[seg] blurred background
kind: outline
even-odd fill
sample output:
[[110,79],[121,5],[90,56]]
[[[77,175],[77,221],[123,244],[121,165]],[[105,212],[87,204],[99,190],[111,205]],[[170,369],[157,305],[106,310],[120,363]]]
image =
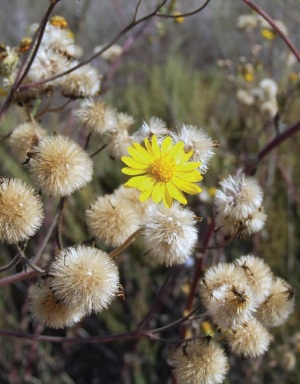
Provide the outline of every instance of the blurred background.
[[[300,97],[299,64],[277,34],[267,34],[262,27],[242,27],[240,15],[254,15],[243,2],[212,0],[202,12],[183,20],[154,18],[138,26],[117,42],[129,48],[116,65],[98,57],[93,63],[105,76],[106,84],[102,97],[110,106],[134,116],[137,130],[143,121],[152,116],[159,117],[175,128],[185,123],[200,126],[220,145],[203,180],[206,201],[195,202],[193,207],[204,219],[199,228],[200,237],[213,211],[213,193],[221,179],[253,163],[259,150],[277,135],[300,119]],[[141,339],[104,344],[57,344],[29,341],[9,337],[1,339],[0,360],[0,383],[102,384],[123,383],[147,384],[172,383],[172,373],[168,361],[173,345]],[[226,248],[212,251],[209,258],[211,265],[216,259],[230,261],[239,256],[252,253],[265,259],[276,274],[284,278],[298,291],[300,272],[300,175],[298,167],[300,138],[298,133],[270,154],[258,165],[256,175],[264,191],[264,205],[268,218],[265,228],[251,239],[236,240]],[[116,300],[106,312],[86,318],[74,328],[61,331],[44,330],[45,335],[87,336],[113,334],[132,330],[147,311],[168,271],[165,267],[153,267],[143,254],[142,245],[137,242],[121,256],[120,268],[127,301]],[[300,331],[299,327],[300,311],[296,295],[296,309],[285,325],[272,329],[273,339],[270,349],[264,356],[255,360],[243,360],[230,356],[231,367],[226,383],[237,384],[246,379],[247,383],[282,383],[295,384],[300,382]],[[54,12],[65,17],[83,51],[83,58],[90,57],[94,48],[109,42],[130,22],[136,6],[136,1],[112,0],[61,0]],[[95,160],[95,176],[93,184],[71,196],[65,217],[64,236],[68,245],[84,241],[89,238],[84,223],[84,212],[96,195],[110,193],[125,180],[120,171],[120,161],[111,159],[104,150]],[[1,43],[16,47],[22,37],[27,36],[29,25],[40,21],[48,6],[48,0],[12,0],[1,2],[0,23]],[[35,333],[41,331],[32,321],[28,312],[27,292],[34,280],[1,287],[0,294],[0,328]],[[177,268],[162,304],[150,325],[157,328],[178,318],[182,313],[193,269],[191,264]],[[257,4],[275,20],[281,21],[290,39],[299,49],[300,3],[296,0],[258,0]],[[71,112],[80,103],[74,100],[62,113],[44,115],[40,122],[52,132],[62,132],[78,139],[80,134]],[[246,98],[259,88],[262,80],[272,78],[278,86],[275,104],[265,108]],[[4,141],[1,146],[1,174],[7,176],[15,176],[28,180],[23,165],[18,163],[11,155],[9,148]],[[26,119],[20,107],[12,107],[1,125],[1,136]],[[173,11],[186,12],[199,6],[199,1],[174,1]],[[141,1],[139,16],[145,15],[153,9],[155,1]],[[13,251],[1,244],[0,259],[3,265],[7,263]],[[178,339],[178,328],[164,333],[163,338]],[[97,149],[102,143],[96,141],[91,144]]]

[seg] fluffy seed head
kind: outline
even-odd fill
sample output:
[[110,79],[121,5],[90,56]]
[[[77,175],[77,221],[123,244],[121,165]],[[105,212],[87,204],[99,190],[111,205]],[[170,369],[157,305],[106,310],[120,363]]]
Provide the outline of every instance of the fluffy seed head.
[[89,313],[93,311],[99,312],[106,308],[117,293],[119,285],[119,275],[118,270],[115,264],[106,253],[96,248],[85,246],[80,246],[76,247],[71,247],[60,251],[56,258],[50,267],[49,274],[51,277],[49,285],[58,301],[68,305],[79,306],[85,309]]
[[37,185],[47,194],[54,196],[65,196],[69,195],[74,191],[84,186],[92,180],[93,165],[92,161],[86,152],[77,144],[66,137],[59,136],[47,137],[42,138],[33,149],[30,155],[30,171]]
[[178,348],[174,354],[172,361],[172,365],[174,365],[174,373],[179,384],[221,384],[223,381],[228,371],[229,367],[227,358],[222,348],[216,343],[205,338],[206,339],[198,339],[190,341]]
[[139,216],[132,205],[128,204],[128,200],[124,199],[121,194],[112,194],[99,197],[94,201],[86,212],[86,221],[88,229],[92,235],[103,241],[108,246],[116,247],[120,245],[132,234],[139,228],[140,222]]
[[87,127],[90,131],[94,131],[100,134],[111,131],[116,129],[117,125],[117,114],[115,110],[106,105],[102,102],[100,100],[96,101],[92,99],[87,99],[82,102],[79,109],[75,112],[76,120],[80,123]]
[[247,235],[251,235],[260,231],[264,227],[267,216],[263,211],[263,207],[255,210],[252,214],[245,218],[241,220],[237,220],[237,219],[221,212],[218,212],[215,218],[216,228],[221,230],[225,236],[229,238],[236,235],[243,236]]
[[195,126],[189,125],[183,125],[181,129],[176,133],[172,135],[176,142],[184,141],[185,145],[184,148],[186,152],[193,151],[193,154],[191,158],[192,161],[201,162],[200,169],[201,173],[205,173],[208,168],[208,164],[210,160],[214,154],[214,148],[219,145],[211,139],[202,129]]
[[27,157],[27,152],[31,151],[33,147],[37,144],[40,139],[46,135],[46,131],[42,128],[34,121],[30,122],[27,122],[20,125],[13,130],[11,135],[9,139],[9,143],[12,150],[14,154],[20,161],[24,162]]
[[163,205],[159,205],[153,204],[149,207],[148,216],[144,232],[145,244],[150,256],[157,262],[169,266],[176,264],[180,264],[185,262],[191,254],[197,240],[197,233],[195,217],[192,211],[188,208],[184,208],[176,201],[171,208],[167,208]]
[[241,270],[235,267],[235,265],[231,263],[219,263],[216,265],[211,267],[206,271],[203,279],[200,285],[200,294],[204,305],[207,307],[209,306],[213,297],[213,292],[218,289],[222,286],[227,286],[231,284],[237,284],[245,282],[245,278]]
[[254,358],[263,354],[267,351],[269,346],[270,340],[270,336],[268,332],[261,323],[254,318],[251,318],[247,323],[239,325],[234,331],[230,331],[226,334],[226,338],[233,353],[239,356]]
[[237,220],[238,221],[243,221],[253,214],[257,209],[261,207],[263,196],[262,190],[255,179],[241,174],[242,175],[230,176],[222,181],[220,184],[221,188],[216,190],[215,200],[215,204],[217,212],[217,215],[221,214]]
[[[62,91],[63,96],[73,98],[77,98],[92,97],[97,95],[100,91],[100,80],[101,76],[96,69],[89,65],[84,65],[86,66],[81,67],[65,76],[61,78],[60,84]],[[78,64],[74,62],[73,65]]]
[[114,130],[110,132],[108,132],[107,136],[108,138],[107,147],[110,153],[113,158],[120,158],[123,156],[128,154],[128,147],[132,145],[133,144],[133,140],[126,129],[117,129],[119,130]]
[[38,228],[41,226],[43,218],[43,210],[41,200],[35,193],[32,187],[28,186],[20,180],[16,179],[8,179],[0,178],[0,238],[1,240],[10,244],[15,244],[21,241],[23,241],[34,235]]
[[251,30],[257,26],[259,20],[256,14],[255,15],[249,14],[244,14],[246,15],[241,15],[238,17],[237,24],[237,28],[241,30]]
[[78,322],[85,314],[83,308],[76,306],[67,305],[62,302],[57,300],[54,295],[52,291],[47,284],[48,283],[44,280],[38,283],[30,292],[30,307],[33,317],[38,321],[45,325],[45,326],[58,329],[71,326]]
[[247,322],[252,316],[253,312],[255,312],[257,305],[253,294],[249,285],[245,282],[236,282],[238,283],[222,285],[212,291],[211,297],[207,308],[214,321],[219,327],[236,329],[237,325]]
[[269,293],[273,282],[273,275],[271,270],[269,266],[261,259],[252,255],[246,255],[248,256],[243,256],[235,260],[235,264],[240,267],[244,271],[247,282],[251,288],[257,304],[261,304],[265,300]]
[[116,199],[119,199],[123,201],[125,205],[130,206],[132,209],[137,215],[138,216],[140,225],[144,225],[146,223],[148,212],[148,208],[151,204],[149,200],[145,202],[140,202],[138,190],[125,188],[122,184],[119,188],[114,191],[114,195],[116,196]]
[[265,326],[271,327],[275,327],[283,324],[287,319],[294,309],[295,303],[295,294],[293,289],[283,278],[276,277],[273,281],[268,296],[258,309],[256,316]]
[[163,138],[168,135],[170,135],[170,131],[168,130],[167,125],[162,119],[155,117],[151,117],[149,121],[144,121],[140,129],[136,132],[135,132],[133,136],[134,142],[137,142],[142,143],[145,138],[152,139],[150,138],[155,134],[158,139],[159,143],[162,138]]

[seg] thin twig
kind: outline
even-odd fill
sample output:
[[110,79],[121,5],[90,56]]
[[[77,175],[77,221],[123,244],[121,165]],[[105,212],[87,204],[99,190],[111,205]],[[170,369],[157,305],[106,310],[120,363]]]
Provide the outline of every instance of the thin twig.
[[37,252],[34,258],[33,257],[33,262],[37,262],[41,256],[49,240],[49,239],[53,232],[56,226],[60,216],[63,205],[63,198],[61,198],[59,202],[58,207],[56,211],[55,215],[49,228],[44,238],[42,243]]
[[39,273],[45,273],[45,270],[44,270],[40,268],[29,259],[26,256],[24,252],[17,243],[16,246],[16,247],[18,251],[20,258],[34,270]]
[[109,253],[109,256],[113,259],[117,257],[122,251],[126,249],[135,238],[142,230],[142,228],[141,228],[137,230],[132,234],[131,234],[125,242],[115,249]]
[[143,319],[139,324],[137,328],[139,330],[143,329],[148,322],[153,313],[157,307],[158,304],[161,299],[161,297],[170,279],[174,272],[174,270],[172,267],[167,276],[159,290],[150,308],[147,313]]
[[21,260],[20,256],[18,255],[20,254],[16,254],[12,260],[6,265],[2,267],[0,267],[0,273],[4,272],[11,269],[17,265]]
[[35,277],[38,273],[34,270],[30,271],[23,271],[19,273],[14,274],[1,279],[0,280],[0,286],[5,286],[10,285],[17,282],[29,279]]
[[73,101],[72,99],[68,99],[67,101],[60,106],[59,107],[49,108],[48,109],[49,104],[50,106],[51,100],[44,110],[35,115],[35,119],[37,119],[43,116],[44,114],[49,113],[54,113],[62,111],[67,105]]
[[156,17],[169,18],[173,18],[175,19],[181,17],[186,17],[194,15],[198,13],[203,10],[207,6],[210,1],[211,0],[206,0],[206,1],[202,6],[198,8],[193,11],[192,11],[185,13],[180,13],[175,15],[173,14],[167,14],[157,13]]
[[135,9],[135,11],[133,16],[133,20],[135,23],[137,16],[137,15],[140,5],[142,1],[143,0],[139,0]]
[[62,228],[63,210],[65,201],[65,197],[61,198],[59,209],[59,215],[58,219],[57,224],[56,238],[59,249],[63,249],[62,232]]
[[105,143],[105,144],[92,154],[90,156],[91,158],[95,156],[103,150],[107,145],[107,143]]

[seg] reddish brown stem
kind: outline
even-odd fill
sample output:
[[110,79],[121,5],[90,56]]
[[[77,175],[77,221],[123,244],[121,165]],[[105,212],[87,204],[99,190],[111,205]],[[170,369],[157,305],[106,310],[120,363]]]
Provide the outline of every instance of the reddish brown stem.
[[[209,244],[213,235],[215,226],[214,221],[213,221],[208,225],[203,241],[202,248],[205,249],[203,253],[202,258],[197,259],[195,266],[193,280],[191,286],[190,292],[187,300],[184,313],[190,313],[192,309],[195,295],[197,290],[199,281],[204,271],[205,262],[206,260],[206,256],[208,251],[206,248]],[[186,330],[186,326],[182,326],[180,334],[180,338],[183,339],[185,338]]]

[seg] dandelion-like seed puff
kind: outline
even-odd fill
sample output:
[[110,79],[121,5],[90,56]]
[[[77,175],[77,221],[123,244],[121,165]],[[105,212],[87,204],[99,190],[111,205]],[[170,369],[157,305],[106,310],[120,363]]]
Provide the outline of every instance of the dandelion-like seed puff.
[[184,152],[184,142],[179,142],[173,145],[172,138],[168,135],[159,146],[156,135],[153,135],[151,142],[145,137],[143,146],[135,142],[128,148],[128,152],[131,156],[122,157],[122,161],[128,166],[122,169],[122,172],[132,177],[123,185],[128,188],[136,188],[141,192],[140,197],[140,201],[144,202],[150,198],[157,204],[163,201],[166,207],[171,208],[174,199],[183,204],[187,204],[186,198],[182,192],[190,194],[196,194],[201,192],[202,190],[198,185],[194,184],[202,180],[202,176],[198,168],[202,163],[189,161],[194,151]]

